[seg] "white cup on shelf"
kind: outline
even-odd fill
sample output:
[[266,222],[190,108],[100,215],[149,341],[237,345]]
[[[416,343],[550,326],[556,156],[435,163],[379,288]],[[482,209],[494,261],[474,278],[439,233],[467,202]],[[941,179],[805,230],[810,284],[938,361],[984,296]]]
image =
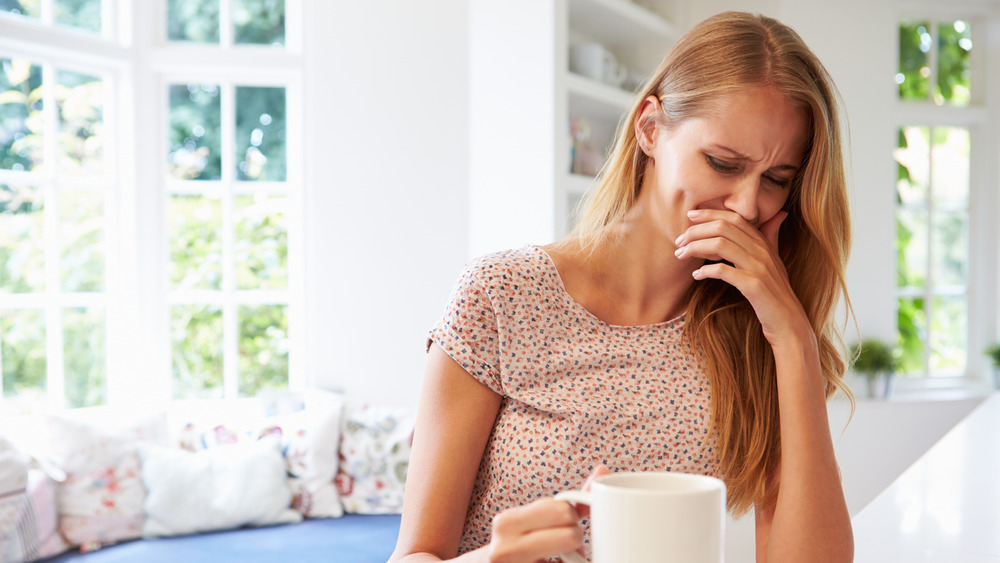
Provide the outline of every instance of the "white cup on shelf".
[[591,79],[620,87],[628,76],[628,71],[603,44],[595,42],[579,42],[570,47],[569,67],[572,72]]

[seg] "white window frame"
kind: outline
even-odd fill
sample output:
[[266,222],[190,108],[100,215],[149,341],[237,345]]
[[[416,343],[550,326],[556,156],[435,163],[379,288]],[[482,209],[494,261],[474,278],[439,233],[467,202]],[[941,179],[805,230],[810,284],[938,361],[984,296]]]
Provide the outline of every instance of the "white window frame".
[[[998,38],[995,28],[1000,19],[997,7],[978,3],[950,3],[946,5],[908,2],[901,4],[894,23],[894,33],[898,35],[898,25],[902,20],[931,21],[933,38],[936,44],[936,23],[963,20],[972,24],[973,46],[971,53],[972,78],[972,97],[969,106],[960,107],[897,99],[891,149],[895,149],[896,131],[906,126],[959,127],[968,129],[970,135],[969,258],[966,288],[968,310],[967,329],[967,361],[965,373],[957,376],[910,375],[896,379],[896,395],[914,397],[955,398],[988,393],[992,386],[992,368],[983,351],[989,342],[995,341],[1000,334],[997,316],[998,291],[997,284],[998,253],[994,243],[1000,233],[995,218],[999,200],[995,192],[1000,182],[1000,172],[994,156],[1000,147],[997,131],[1000,87],[998,73],[990,64]],[[931,64],[931,93],[936,79],[936,61],[932,57]],[[898,40],[895,60],[899,61]]]
[[[105,155],[109,194],[105,201],[106,225],[106,380],[108,405],[162,406],[172,400],[167,233],[165,224],[167,193],[168,84],[193,81],[244,86],[281,86],[286,88],[287,191],[290,202],[288,217],[288,287],[280,298],[287,305],[289,338],[289,390],[301,389],[306,385],[304,335],[306,323],[303,226],[305,122],[302,110],[304,103],[303,0],[285,0],[286,47],[178,44],[166,42],[166,0],[103,0],[105,28],[99,36],[30,19],[0,13],[0,54],[27,58],[36,63],[55,63],[58,67],[106,76],[105,130],[109,132]],[[63,408],[61,330],[52,330],[52,313],[46,318],[49,408]],[[227,371],[235,374],[237,333],[233,332],[226,347]],[[6,307],[40,299],[36,296],[0,296],[0,306]],[[245,185],[233,194],[272,190],[273,184]],[[226,398],[235,397],[235,378],[226,375]],[[220,20],[225,22],[232,0],[220,0]],[[223,24],[219,39],[231,42],[231,32]],[[45,0],[45,19],[51,19],[52,0]],[[46,311],[64,306],[64,302],[46,304]],[[18,174],[0,171],[0,181]],[[252,292],[243,298],[253,300]]]

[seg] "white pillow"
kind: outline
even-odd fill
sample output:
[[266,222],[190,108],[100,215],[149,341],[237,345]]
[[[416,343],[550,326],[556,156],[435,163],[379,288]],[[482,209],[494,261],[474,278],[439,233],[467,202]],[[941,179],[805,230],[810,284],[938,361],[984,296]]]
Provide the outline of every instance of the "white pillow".
[[291,495],[286,478],[285,462],[281,454],[281,443],[274,438],[196,452],[150,446],[141,448],[142,476],[147,492],[145,507],[146,519],[143,529],[143,537],[180,535],[235,528],[248,525],[257,526],[297,522],[301,520],[301,514],[289,508]]

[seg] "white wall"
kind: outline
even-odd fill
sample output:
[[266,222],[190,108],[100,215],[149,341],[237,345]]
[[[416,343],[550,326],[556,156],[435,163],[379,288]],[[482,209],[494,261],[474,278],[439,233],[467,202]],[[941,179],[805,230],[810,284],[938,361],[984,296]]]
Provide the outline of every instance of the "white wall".
[[306,170],[307,248],[307,378],[319,386],[344,389],[356,400],[415,407],[423,369],[425,336],[442,311],[451,287],[467,257],[467,147],[467,15],[464,0],[436,0],[432,4],[407,0],[382,0],[354,2],[308,2],[307,35],[306,119],[323,132],[307,150]]

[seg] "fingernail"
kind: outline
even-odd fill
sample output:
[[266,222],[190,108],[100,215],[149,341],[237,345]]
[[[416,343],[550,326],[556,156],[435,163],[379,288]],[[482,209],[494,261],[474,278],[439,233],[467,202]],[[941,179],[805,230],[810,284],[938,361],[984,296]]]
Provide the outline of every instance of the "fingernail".
[[681,247],[675,250],[675,256],[680,257],[681,257],[684,251],[684,247]]
[[675,246],[681,246],[683,243],[685,235],[681,234],[675,241]]
[[702,275],[701,269],[696,269],[692,274],[695,279],[701,279],[701,273]]
[[701,215],[701,211],[697,210],[692,210],[687,212],[688,217],[691,218],[696,218]]

